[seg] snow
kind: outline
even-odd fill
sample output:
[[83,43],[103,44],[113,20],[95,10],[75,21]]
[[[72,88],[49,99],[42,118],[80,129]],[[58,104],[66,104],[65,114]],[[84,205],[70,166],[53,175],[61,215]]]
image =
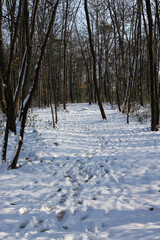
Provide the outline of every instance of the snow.
[[[27,239],[45,240],[49,239],[70,240],[137,240],[141,239],[145,240],[160,239],[160,142],[160,132],[150,132],[150,121],[138,122],[136,118],[131,116],[129,125],[126,124],[126,117],[109,106],[105,105],[107,120],[102,119],[97,105],[79,104],[69,104],[66,111],[60,109],[58,114],[59,120],[56,129],[52,129],[50,108],[33,110],[34,124],[28,124],[25,130],[24,143],[19,162],[20,168],[13,170],[8,170],[1,164],[0,169],[0,239],[6,240]],[[14,135],[12,135],[8,149],[8,159],[10,159],[14,151]],[[4,136],[0,136],[1,143]]]

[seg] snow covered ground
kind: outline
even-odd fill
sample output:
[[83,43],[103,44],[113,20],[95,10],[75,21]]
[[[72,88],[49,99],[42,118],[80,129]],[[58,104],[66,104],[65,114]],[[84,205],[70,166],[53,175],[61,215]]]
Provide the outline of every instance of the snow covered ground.
[[[48,239],[75,240],[147,240],[160,239],[160,132],[150,132],[150,122],[139,123],[133,116],[129,125],[126,124],[126,117],[109,106],[104,106],[107,117],[107,121],[102,119],[97,105],[79,104],[71,104],[67,106],[67,111],[59,110],[59,121],[55,130],[50,123],[51,119],[50,109],[34,110],[35,119],[34,126],[28,126],[25,130],[25,138],[22,152],[19,160],[20,168],[15,170],[5,170],[4,166],[0,165],[0,239],[7,240],[25,239],[29,240],[33,239],[42,240]],[[8,151],[9,160],[14,150],[14,143],[11,139]],[[0,136],[0,146],[2,143],[2,136]]]

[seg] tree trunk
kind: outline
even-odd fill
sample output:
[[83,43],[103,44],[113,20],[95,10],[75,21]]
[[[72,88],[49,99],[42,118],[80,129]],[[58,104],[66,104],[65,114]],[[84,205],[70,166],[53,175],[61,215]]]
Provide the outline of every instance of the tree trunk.
[[67,71],[66,66],[66,58],[67,42],[67,32],[68,16],[68,0],[66,0],[65,18],[64,21],[65,21],[64,25],[65,23],[64,30],[64,37],[63,41],[64,45],[63,58],[63,109],[66,110],[66,99],[67,95],[66,97],[67,93],[67,78],[66,69]]
[[159,33],[159,39],[160,37],[160,8],[159,10],[160,5],[158,5],[158,0],[155,0],[156,6],[156,14],[157,22]]
[[156,113],[157,109],[156,100],[156,89],[155,78],[154,61],[154,49],[153,32],[153,22],[151,9],[151,5],[150,0],[146,0],[147,15],[148,19],[149,28],[148,43],[149,58],[150,64],[150,74],[151,92],[151,129],[152,131],[156,131],[158,129],[158,125],[156,119]]
[[6,162],[6,157],[8,142],[8,138],[9,132],[8,125],[8,121],[6,121],[5,133],[4,138],[2,150],[2,160],[5,164]]
[[87,4],[87,0],[84,0],[84,4],[86,16],[87,24],[88,31],[89,37],[89,42],[92,56],[93,60],[93,79],[95,87],[96,94],[98,102],[98,103],[103,120],[104,119],[106,119],[106,117],[103,106],[101,100],[99,91],[97,83],[97,79],[96,62],[96,57],[93,45],[92,38],[90,23],[89,17]]

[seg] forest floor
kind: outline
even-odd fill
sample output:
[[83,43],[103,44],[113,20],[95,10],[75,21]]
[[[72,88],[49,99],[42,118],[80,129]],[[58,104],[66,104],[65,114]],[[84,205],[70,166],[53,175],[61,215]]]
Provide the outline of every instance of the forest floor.
[[[66,111],[60,109],[58,113],[59,120],[56,129],[52,129],[50,109],[34,109],[25,131],[24,143],[19,162],[19,168],[15,170],[6,170],[6,166],[0,164],[0,239],[7,240],[14,240],[18,239],[25,240],[48,240],[52,239],[67,240],[147,240],[160,239],[160,132],[150,132],[150,119],[139,122],[136,117],[131,116],[130,125],[126,124],[126,117],[110,106],[104,105],[107,121],[102,119],[97,105],[79,104],[69,104]],[[8,164],[14,151],[15,137],[11,134],[8,150]],[[2,145],[2,134],[0,140],[0,148]]]

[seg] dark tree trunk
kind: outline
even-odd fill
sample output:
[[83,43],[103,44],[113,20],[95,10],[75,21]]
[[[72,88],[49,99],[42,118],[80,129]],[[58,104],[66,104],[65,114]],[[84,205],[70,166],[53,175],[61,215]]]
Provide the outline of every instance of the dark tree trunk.
[[68,16],[68,0],[66,0],[66,5],[65,18],[64,22],[65,20],[64,33],[64,37],[63,41],[64,45],[63,58],[63,109],[66,110],[66,106],[67,90],[67,77],[66,70],[67,72],[66,63],[67,43],[67,32]]
[[156,6],[156,15],[158,27],[159,33],[159,39],[160,37],[160,8],[159,10],[160,4],[158,6],[158,0],[155,0]]
[[153,32],[153,22],[151,9],[151,5],[150,0],[146,0],[147,15],[148,19],[149,28],[148,43],[149,56],[150,66],[150,74],[151,92],[151,129],[152,131],[156,131],[158,128],[158,127],[159,122],[157,125],[156,114],[157,110],[156,97],[156,90],[157,92],[155,81],[155,77],[154,60],[154,49]]
[[92,38],[90,23],[89,17],[87,4],[87,0],[84,0],[84,4],[86,16],[88,30],[89,38],[89,42],[92,56],[93,60],[93,78],[95,89],[96,94],[98,102],[98,103],[103,120],[104,119],[106,119],[106,117],[103,106],[101,100],[99,91],[97,83],[97,79],[96,64],[96,57],[93,45]]
[[6,156],[8,143],[8,139],[9,131],[8,126],[8,122],[7,120],[6,125],[5,132],[3,145],[2,152],[2,160],[5,164],[6,162]]

